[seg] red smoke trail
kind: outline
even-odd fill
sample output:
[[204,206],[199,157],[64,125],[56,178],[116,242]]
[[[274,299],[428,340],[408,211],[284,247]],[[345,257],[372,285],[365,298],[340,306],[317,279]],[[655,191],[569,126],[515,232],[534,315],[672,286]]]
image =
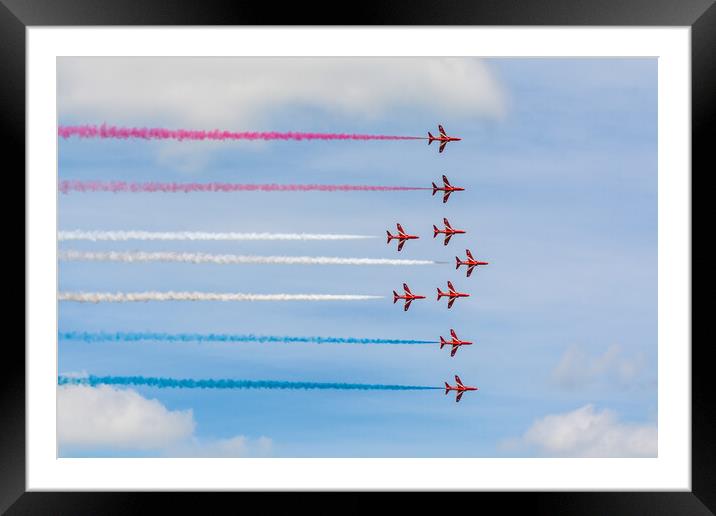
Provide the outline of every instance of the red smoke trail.
[[429,188],[398,186],[348,185],[312,184],[249,184],[213,182],[205,183],[146,182],[141,183],[118,181],[86,181],[64,180],[59,182],[59,190],[65,194],[72,192],[104,192],[121,193],[125,192],[142,193],[162,192],[167,193],[216,192],[263,191],[321,191],[326,192],[349,191],[400,191],[429,190]]
[[121,139],[170,140],[216,140],[220,141],[229,140],[417,140],[426,139],[423,137],[382,135],[330,133],[296,132],[238,132],[215,130],[190,130],[180,129],[174,130],[162,128],[120,127],[103,125],[58,126],[58,136],[66,139],[75,136],[81,138]]

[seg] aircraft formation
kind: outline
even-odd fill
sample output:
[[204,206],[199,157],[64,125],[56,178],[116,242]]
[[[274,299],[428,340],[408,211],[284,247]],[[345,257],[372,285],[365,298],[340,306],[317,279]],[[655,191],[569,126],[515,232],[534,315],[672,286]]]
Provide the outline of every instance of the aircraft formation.
[[[443,234],[443,245],[447,247],[454,235],[465,235],[468,231],[453,227],[448,218],[444,216],[442,228],[433,224],[433,239]],[[403,294],[393,290],[393,303],[395,304],[400,300],[404,301],[403,308],[404,312],[408,311],[413,301],[427,299],[425,295],[414,293],[407,283],[403,283]],[[456,271],[462,266],[466,266],[466,278],[471,277],[473,270],[478,267],[486,266],[490,262],[475,259],[470,249],[465,249],[466,258],[455,257]],[[470,298],[469,293],[459,291],[448,279],[446,291],[437,288],[437,301],[447,297],[447,308],[451,309],[458,298]],[[407,241],[419,239],[419,235],[407,233],[400,222],[396,224],[397,234],[392,234],[388,229],[387,234],[387,242],[389,246],[394,239],[398,242],[397,251],[401,252]],[[443,205],[447,203],[452,193],[465,191],[465,188],[452,185],[447,176],[442,174],[442,187],[432,182],[432,196],[442,191],[443,197]],[[459,339],[455,330],[450,328],[450,341],[440,335],[440,350],[446,346],[450,347],[450,357],[454,357],[461,346],[469,346],[474,342]],[[446,396],[451,390],[456,392],[456,403],[460,401],[465,392],[479,390],[478,387],[465,385],[458,375],[455,375],[455,386],[445,382],[445,392]],[[462,140],[461,138],[448,136],[442,125],[438,125],[439,136],[434,136],[428,131],[428,146],[434,141],[440,142],[439,153],[443,152],[449,142]]]
[[[110,127],[103,125],[59,127],[59,137],[139,139],[213,140],[428,140],[428,145],[439,141],[438,153],[442,154],[449,142],[462,141],[459,137],[448,136],[441,124],[437,137],[428,131],[427,138],[413,136],[361,135],[338,133],[301,133],[206,131]],[[230,183],[147,183],[62,181],[59,191],[166,192],[221,191],[300,191],[317,190],[330,191],[353,190],[432,190],[433,197],[441,191],[443,207],[455,192],[466,192],[464,187],[454,186],[444,173],[441,186],[432,181],[431,188],[346,185],[253,185]],[[59,292],[58,300],[79,302],[192,301],[308,301],[372,299],[380,296],[301,294],[260,294],[196,292],[150,292],[123,293],[83,292]],[[69,258],[102,261],[187,261],[193,263],[345,263],[368,263],[368,259],[341,259],[329,257],[257,257],[233,255],[216,256],[198,253],[89,253],[68,252],[63,255]],[[425,389],[439,390],[443,387],[374,385],[335,383],[254,381],[236,380],[205,380],[132,377],[105,377],[106,381],[131,383],[199,388],[318,388]],[[67,239],[112,240],[137,239],[143,240],[200,239],[237,240],[326,238],[322,237],[364,238],[359,235],[286,234],[118,231],[64,232]],[[454,329],[450,327],[450,340],[441,335],[439,341],[368,339],[353,339],[360,341],[381,340],[385,343],[439,344],[439,350],[448,347],[453,359],[461,346],[471,346],[474,342],[460,339]],[[447,247],[457,234],[459,239],[466,238],[467,230],[454,227],[446,216],[440,226],[433,224],[433,240],[441,236],[443,247]],[[401,293],[393,289],[393,304],[403,300],[403,311],[407,313],[413,302],[427,299],[426,295],[415,293],[404,281]],[[387,229],[387,245],[397,241],[397,252],[402,253],[407,241],[420,239],[420,235],[409,233],[399,221],[394,235]],[[457,289],[448,279],[446,291],[437,286],[437,302],[446,297],[448,311],[461,298],[469,298],[470,294]],[[468,247],[465,259],[455,256],[455,270],[460,273],[460,267],[465,266],[466,278],[470,278],[475,268],[486,266],[489,262],[476,259]],[[445,382],[445,394],[455,390],[457,403],[467,391],[478,391],[477,387],[465,385],[455,374],[455,386]],[[183,340],[188,335],[151,334],[150,339]],[[448,263],[423,260],[381,260],[387,262],[419,264]],[[235,341],[258,341],[260,337],[235,335]],[[297,337],[272,337],[267,340],[308,341]],[[136,336],[115,334],[115,338],[132,340]],[[333,338],[333,342],[346,342],[351,339]]]

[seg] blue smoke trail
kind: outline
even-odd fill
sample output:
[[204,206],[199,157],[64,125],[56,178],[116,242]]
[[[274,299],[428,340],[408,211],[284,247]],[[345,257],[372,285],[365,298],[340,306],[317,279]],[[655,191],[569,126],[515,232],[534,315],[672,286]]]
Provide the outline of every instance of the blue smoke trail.
[[380,384],[333,383],[256,380],[213,379],[185,379],[136,376],[98,376],[90,375],[85,377],[67,376],[59,375],[58,380],[58,385],[86,385],[90,386],[107,385],[132,386],[148,386],[160,388],[213,389],[275,389],[290,390],[325,389],[340,390],[390,390],[394,391],[417,390],[441,390],[442,387]]
[[438,341],[393,339],[348,338],[311,336],[307,337],[273,336],[246,334],[214,334],[180,333],[174,334],[146,332],[83,332],[71,331],[58,333],[60,340],[80,340],[88,343],[101,342],[127,342],[148,341],[181,342],[215,342],[238,343],[248,342],[269,343],[296,343],[337,344],[403,344],[407,345],[424,344],[433,344]]

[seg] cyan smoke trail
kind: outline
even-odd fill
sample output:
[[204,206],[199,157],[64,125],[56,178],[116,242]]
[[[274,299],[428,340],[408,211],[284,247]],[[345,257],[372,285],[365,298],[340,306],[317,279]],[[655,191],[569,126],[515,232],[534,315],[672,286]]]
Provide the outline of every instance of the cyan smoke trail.
[[58,126],[58,136],[66,139],[73,136],[85,139],[91,138],[110,139],[177,140],[212,140],[216,141],[237,140],[294,140],[299,141],[308,140],[422,140],[426,137],[337,133],[291,132],[241,132],[214,130],[197,130],[154,128],[128,127],[109,126],[105,124],[99,125],[88,125],[74,126]]
[[208,334],[186,333],[132,332],[84,332],[71,331],[67,332],[58,332],[59,340],[68,340],[81,341],[89,343],[106,342],[137,342],[141,341],[184,342],[209,342],[232,343],[304,343],[327,344],[364,344],[409,345],[434,344],[439,341],[404,339],[352,338],[309,336],[304,337],[298,336],[276,336],[245,334]]
[[214,389],[262,389],[305,390],[313,389],[328,390],[385,390],[398,391],[415,390],[441,390],[443,387],[403,385],[312,382],[304,382],[261,380],[209,379],[185,379],[136,376],[98,376],[90,375],[85,377],[67,376],[59,375],[58,380],[58,385],[86,385],[90,386],[107,385],[130,386],[147,386],[161,388]]
[[367,185],[304,184],[250,184],[217,182],[199,183],[153,182],[97,181],[62,180],[58,186],[61,193],[66,194],[73,192],[100,192],[123,193],[183,193],[206,192],[220,192],[224,193],[257,191],[268,192],[299,192],[316,191],[327,192],[360,191],[404,191],[429,190],[429,188],[419,187]]
[[262,256],[176,252],[131,252],[103,251],[99,252],[68,250],[58,252],[58,259],[66,261],[88,261],[133,263],[150,262],[168,262],[201,264],[205,263],[227,265],[263,264],[270,265],[356,265],[360,266],[383,265],[398,266],[433,265],[439,263],[431,260],[373,258],[361,258],[294,256]]
[[163,292],[150,291],[146,292],[58,292],[58,300],[90,303],[109,302],[135,302],[158,301],[220,301],[224,302],[259,301],[350,301],[380,299],[385,296],[329,294],[257,294],[235,293],[189,292],[181,292],[169,291]]
[[376,238],[375,236],[363,235],[335,234],[291,233],[246,233],[224,232],[155,232],[134,230],[120,231],[106,231],[92,230],[88,231],[78,230],[58,231],[58,240],[120,241],[131,240],[149,240],[230,241],[289,240],[293,241],[334,240],[351,240]]

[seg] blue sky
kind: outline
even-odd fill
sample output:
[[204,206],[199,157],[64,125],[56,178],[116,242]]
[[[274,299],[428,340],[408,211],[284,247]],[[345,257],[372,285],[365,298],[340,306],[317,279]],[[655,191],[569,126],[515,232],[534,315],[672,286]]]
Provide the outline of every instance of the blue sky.
[[[441,385],[455,374],[481,391],[466,394],[458,405],[440,392],[236,391],[134,389],[140,396],[103,403],[103,389],[95,401],[104,408],[137,402],[169,426],[177,422],[168,415],[191,412],[185,431],[161,444],[146,441],[141,425],[130,430],[137,439],[75,440],[59,444],[62,456],[266,455],[284,457],[397,457],[634,456],[655,454],[657,401],[657,67],[656,59],[456,59],[436,81],[433,67],[415,60],[384,80],[349,75],[345,67],[304,62],[298,74],[267,58],[258,69],[272,87],[242,90],[242,72],[257,68],[243,58],[206,65],[190,59],[142,75],[130,61],[59,59],[59,124],[88,123],[242,130],[263,129],[422,135],[440,123],[464,141],[450,144],[443,155],[423,142],[188,142],[61,140],[59,146],[59,178],[138,181],[200,181],[361,184],[427,186],[443,174],[467,190],[453,195],[446,206],[426,191],[392,192],[184,194],[72,194],[59,196],[59,229],[348,233],[376,235],[377,239],[339,242],[61,242],[60,249],[193,251],[215,253],[416,258],[451,261],[468,247],[491,264],[467,277],[451,265],[397,267],[146,264],[60,262],[60,291],[198,290],[212,292],[385,294],[382,300],[326,303],[59,303],[59,331],[141,331],[434,339],[455,327],[459,336],[477,342],[451,358],[436,346],[182,343],[91,343],[59,341],[59,373]],[[407,314],[389,298],[392,290],[406,281],[429,300],[415,302]],[[381,236],[399,222],[422,239],[407,243],[401,256]],[[431,227],[445,216],[469,234],[455,236],[447,248],[432,238]],[[433,295],[448,280],[473,295],[448,310]],[[95,405],[78,403],[71,412],[92,419]],[[383,70],[379,59],[368,59],[365,67]],[[203,79],[191,82],[193,66]]]

